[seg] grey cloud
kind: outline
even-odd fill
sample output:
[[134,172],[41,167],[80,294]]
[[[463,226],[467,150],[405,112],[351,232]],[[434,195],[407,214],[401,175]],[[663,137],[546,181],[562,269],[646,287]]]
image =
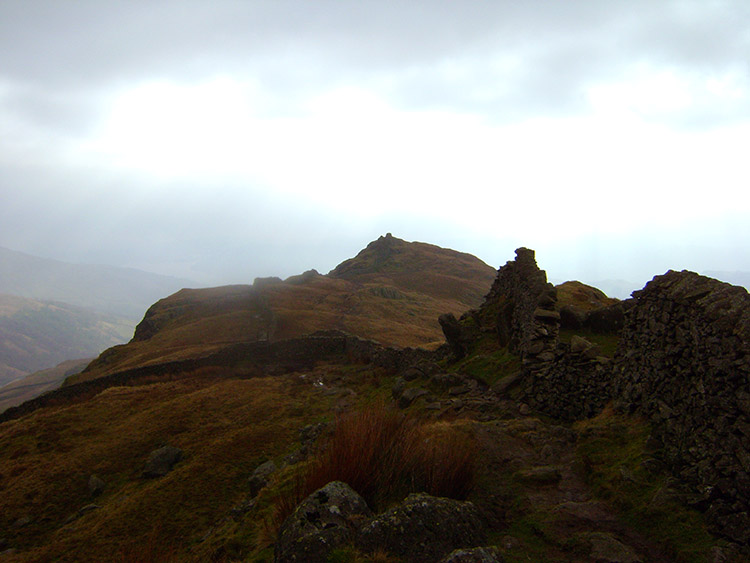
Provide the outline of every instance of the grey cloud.
[[[10,54],[0,65],[0,74],[15,83],[30,84],[42,91],[36,97],[45,97],[45,89],[77,90],[86,84],[102,89],[133,81],[166,76],[185,83],[228,72],[257,80],[274,104],[265,109],[277,113],[334,84],[364,83],[374,88],[382,81],[381,91],[406,109],[438,107],[474,113],[488,112],[500,120],[517,120],[532,115],[556,115],[587,110],[582,93],[588,85],[619,78],[634,62],[669,66],[680,72],[698,67],[710,75],[737,68],[747,73],[749,6],[743,2],[600,2],[539,0],[535,2],[447,2],[419,1],[395,4],[372,1],[344,2],[255,1],[251,2],[103,2],[9,1],[0,6],[0,50]],[[492,62],[503,56],[518,59],[511,69],[496,68]],[[442,72],[448,63],[463,69],[457,78]],[[697,122],[711,122],[712,114],[699,106]],[[725,108],[724,112],[745,115],[745,106]]]

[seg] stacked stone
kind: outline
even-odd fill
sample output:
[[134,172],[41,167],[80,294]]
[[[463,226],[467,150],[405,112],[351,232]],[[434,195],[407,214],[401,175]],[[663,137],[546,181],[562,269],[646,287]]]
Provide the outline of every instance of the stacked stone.
[[556,350],[554,361],[545,364],[543,369],[536,370],[532,376],[525,379],[524,393],[526,402],[534,409],[559,419],[567,421],[573,421],[594,416],[600,412],[611,398],[611,367],[609,358],[600,356],[598,348],[583,338],[574,336],[570,344],[559,344]]
[[647,415],[653,423],[655,435],[663,442],[666,459],[672,470],[696,492],[695,504],[707,510],[718,531],[731,539],[747,544],[750,540],[750,342],[750,298],[746,290],[686,271],[670,273],[655,277],[643,290],[634,293],[635,305],[627,312],[616,358],[615,389],[622,409]]
[[500,344],[520,355],[525,364],[530,365],[553,360],[559,332],[560,316],[555,310],[556,298],[556,291],[553,285],[547,282],[546,273],[538,268],[534,251],[526,248],[520,248],[516,251],[516,259],[499,269],[497,277],[481,309],[497,309],[497,328]]

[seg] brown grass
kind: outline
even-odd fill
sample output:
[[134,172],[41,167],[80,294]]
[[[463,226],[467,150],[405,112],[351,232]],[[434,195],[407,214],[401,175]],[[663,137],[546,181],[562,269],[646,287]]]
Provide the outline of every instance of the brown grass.
[[446,423],[428,424],[411,415],[406,415],[379,402],[361,410],[337,418],[334,432],[323,450],[306,468],[294,487],[279,495],[275,502],[273,520],[265,532],[270,536],[277,532],[282,522],[306,496],[331,481],[343,481],[359,493],[374,510],[381,510],[412,492],[426,492],[434,496],[465,499],[473,488],[476,445],[473,437]]

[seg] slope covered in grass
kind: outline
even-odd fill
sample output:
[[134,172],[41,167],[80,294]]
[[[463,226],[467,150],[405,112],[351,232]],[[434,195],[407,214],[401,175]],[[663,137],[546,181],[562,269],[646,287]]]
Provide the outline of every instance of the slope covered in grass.
[[95,356],[105,349],[124,342],[132,337],[134,325],[131,321],[114,315],[101,313],[62,303],[44,302],[11,295],[0,294],[0,386],[28,374],[52,367],[66,360]]
[[337,329],[388,345],[403,346],[427,346],[442,342],[442,332],[436,318],[447,311],[458,314],[480,303],[495,274],[495,270],[473,256],[423,243],[404,241],[388,235],[371,243],[356,257],[343,263],[326,276],[313,271],[284,280],[258,280],[255,284],[181,291],[154,304],[137,327],[135,337],[129,344],[109,351],[71,382],[81,381],[144,365],[196,357],[237,342],[287,339],[326,329]]

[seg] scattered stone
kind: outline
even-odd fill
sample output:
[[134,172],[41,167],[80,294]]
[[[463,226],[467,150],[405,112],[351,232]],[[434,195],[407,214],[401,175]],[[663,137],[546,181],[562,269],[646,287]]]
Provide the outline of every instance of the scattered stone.
[[416,367],[410,367],[403,371],[400,376],[406,381],[412,381],[416,379],[424,377],[422,370]]
[[513,536],[508,535],[501,537],[501,546],[506,550],[511,550],[519,548],[521,544],[520,540]]
[[475,506],[472,502],[433,497],[425,493],[416,493],[408,496],[402,503],[375,517],[360,530],[356,546],[366,552],[384,550],[393,555],[412,561],[437,562],[455,549],[476,547],[482,544],[486,538],[485,526]]
[[103,480],[93,473],[88,480],[88,485],[89,495],[93,497],[99,496],[105,490],[106,484]]
[[395,381],[392,387],[391,392],[392,398],[397,401],[400,398],[406,387],[406,381],[403,377],[398,377]]
[[605,533],[597,532],[586,534],[586,538],[590,544],[591,548],[590,556],[592,561],[599,563],[642,563],[643,559],[637,554],[633,548],[624,544],[610,535]]
[[440,560],[440,563],[502,563],[505,561],[498,549],[491,547],[480,547],[469,549],[459,549],[452,552],[447,556]]
[[438,320],[440,324],[448,344],[455,358],[460,359],[466,356],[479,334],[478,329],[473,329],[463,325],[457,320],[453,314],[448,313],[439,316]]
[[450,396],[455,396],[460,395],[468,393],[471,389],[469,385],[459,385],[461,386],[451,387],[448,392]]
[[364,500],[344,482],[334,481],[308,496],[282,524],[274,550],[276,563],[325,561],[330,551],[351,541],[357,525],[373,514]]
[[89,512],[102,508],[98,505],[94,504],[89,504],[79,509],[78,514],[81,516]]
[[585,502],[567,502],[556,507],[555,511],[560,514],[571,517],[591,523],[614,522],[616,519],[606,506],[596,501],[587,501]]
[[561,475],[559,470],[551,466],[539,466],[517,472],[518,478],[525,482],[541,484],[557,484],[561,479]]
[[583,337],[576,335],[572,335],[570,342],[570,349],[571,353],[577,354],[582,353],[588,350],[595,345]]
[[23,516],[14,521],[11,527],[14,529],[19,529],[25,527],[33,522],[33,518],[29,516]]
[[271,460],[269,460],[257,467],[248,479],[248,485],[250,497],[253,498],[268,484],[268,478],[278,469],[275,463]]
[[166,445],[151,452],[143,471],[143,477],[150,478],[162,477],[171,471],[176,464],[182,459],[182,451],[178,448]]
[[505,377],[493,385],[492,389],[497,395],[505,394],[513,387],[522,380],[522,373],[520,371],[516,373]]
[[402,409],[406,408],[412,404],[416,399],[420,397],[428,394],[428,391],[420,387],[416,387],[412,388],[406,389],[398,400],[398,407]]
[[328,428],[330,424],[323,422],[320,423],[307,425],[299,430],[299,437],[300,441],[303,446],[311,446]]
[[443,389],[447,389],[455,386],[463,384],[463,378],[458,375],[454,373],[436,373],[430,377],[430,383],[435,386]]

